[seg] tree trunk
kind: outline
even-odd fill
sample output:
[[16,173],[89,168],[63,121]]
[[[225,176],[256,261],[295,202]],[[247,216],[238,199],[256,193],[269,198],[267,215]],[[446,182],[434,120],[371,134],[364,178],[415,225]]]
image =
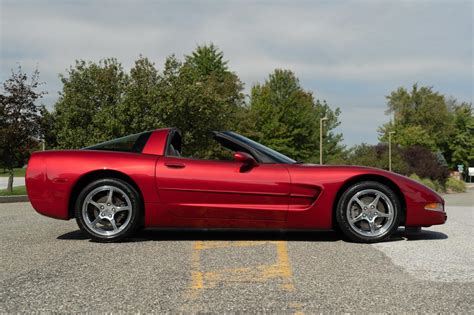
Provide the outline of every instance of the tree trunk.
[[9,170],[9,176],[8,181],[7,192],[12,193],[13,189],[13,182],[14,176],[14,172],[13,170]]

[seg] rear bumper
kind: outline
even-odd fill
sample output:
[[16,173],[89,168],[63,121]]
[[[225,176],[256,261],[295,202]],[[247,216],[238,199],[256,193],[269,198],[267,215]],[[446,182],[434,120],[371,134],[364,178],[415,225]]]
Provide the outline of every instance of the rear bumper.
[[57,219],[66,220],[70,220],[69,215],[67,211],[58,211],[58,208],[54,206],[55,205],[50,202],[42,200],[34,199],[33,199],[30,198],[30,202],[35,210],[40,214],[49,217]]
[[55,183],[48,178],[47,173],[46,159],[39,154],[33,154],[28,163],[28,166],[26,171],[25,182],[28,195],[30,202],[35,210],[40,214],[57,219],[68,220],[69,216],[67,204],[67,189],[64,185]]

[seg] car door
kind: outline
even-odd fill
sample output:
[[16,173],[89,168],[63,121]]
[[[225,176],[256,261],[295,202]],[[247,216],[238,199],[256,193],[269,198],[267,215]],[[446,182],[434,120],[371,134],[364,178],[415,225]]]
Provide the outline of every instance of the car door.
[[284,222],[288,208],[290,195],[290,176],[285,166],[277,164],[260,164],[250,169],[242,167],[242,163],[233,161],[203,160],[169,156],[165,156],[158,160],[156,168],[156,183],[160,198],[164,207],[176,217],[201,219],[206,217],[208,224],[230,221],[234,220],[233,226],[249,226],[248,221],[260,220],[263,226],[267,221]]

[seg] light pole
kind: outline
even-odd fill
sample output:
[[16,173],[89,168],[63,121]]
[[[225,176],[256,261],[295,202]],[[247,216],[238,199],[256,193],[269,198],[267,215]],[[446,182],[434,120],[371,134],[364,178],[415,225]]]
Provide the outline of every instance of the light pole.
[[323,133],[323,122],[328,120],[328,118],[326,117],[324,117],[320,119],[320,165],[324,164],[323,163],[323,152],[322,154],[323,147],[322,143]]
[[389,171],[392,171],[392,160],[391,143],[391,138],[393,133],[394,135],[395,131],[390,131],[389,134]]

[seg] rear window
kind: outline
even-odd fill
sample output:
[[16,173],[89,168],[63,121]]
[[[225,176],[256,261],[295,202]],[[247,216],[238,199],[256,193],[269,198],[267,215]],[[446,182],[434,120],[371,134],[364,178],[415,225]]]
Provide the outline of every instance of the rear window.
[[115,139],[101,143],[91,146],[83,148],[85,150],[104,150],[109,151],[128,152],[141,153],[152,132],[150,131],[131,135]]

